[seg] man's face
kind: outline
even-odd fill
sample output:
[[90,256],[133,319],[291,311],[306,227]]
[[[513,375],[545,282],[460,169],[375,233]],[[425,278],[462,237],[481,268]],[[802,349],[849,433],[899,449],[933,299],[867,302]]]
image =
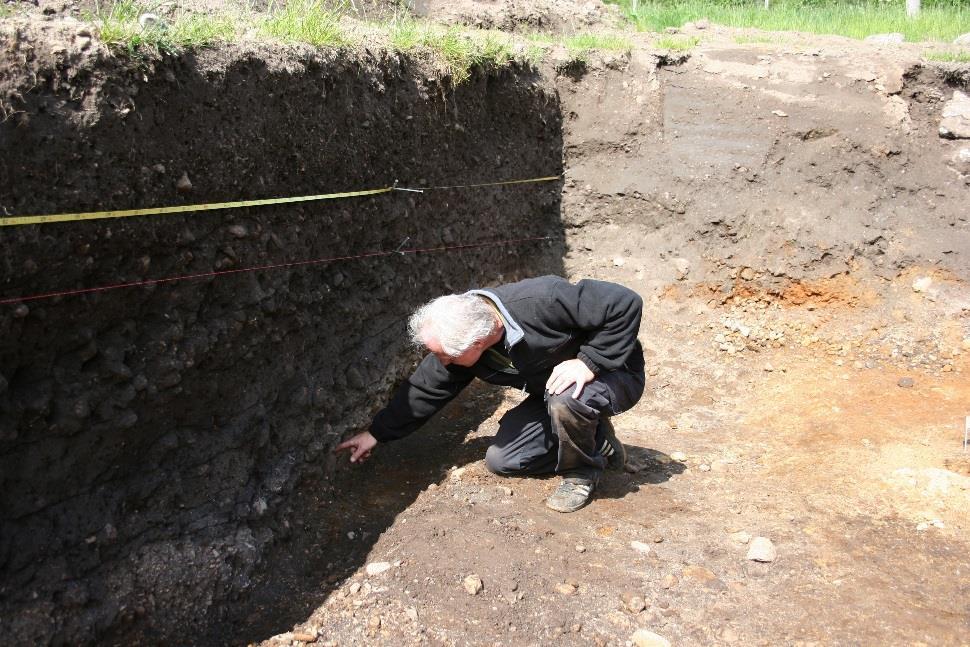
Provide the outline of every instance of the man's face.
[[429,351],[435,355],[444,366],[453,364],[464,367],[469,367],[475,364],[479,359],[484,349],[484,342],[477,342],[457,357],[452,357],[445,353],[440,343],[436,338],[430,336],[425,339],[425,344]]

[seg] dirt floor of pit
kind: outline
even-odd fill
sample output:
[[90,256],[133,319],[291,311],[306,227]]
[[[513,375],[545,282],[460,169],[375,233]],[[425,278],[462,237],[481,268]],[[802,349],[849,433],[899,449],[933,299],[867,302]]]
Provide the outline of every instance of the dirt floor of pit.
[[[690,298],[669,298],[652,307],[668,325],[645,325],[655,372],[643,402],[616,422],[631,455],[627,472],[608,473],[593,504],[573,515],[560,515],[542,506],[557,479],[502,479],[485,471],[482,457],[499,418],[519,397],[481,386],[468,393],[421,433],[384,449],[363,467],[339,469],[333,481],[304,489],[305,500],[293,505],[294,542],[281,548],[282,564],[267,576],[253,605],[220,636],[232,644],[269,638],[265,644],[288,644],[307,632],[324,644],[623,644],[637,628],[648,628],[679,644],[964,644],[970,619],[967,545],[970,457],[959,448],[970,393],[966,358],[955,360],[951,373],[914,370],[862,345],[842,354],[845,324],[857,317],[843,309],[775,310],[771,321],[796,327],[805,317],[821,341],[797,350],[767,349],[744,359],[722,352],[713,338],[725,331],[723,312]],[[770,564],[746,560],[749,540],[757,535],[772,539],[779,556]],[[463,590],[463,577],[480,575],[485,588],[474,597]],[[753,304],[748,315],[733,315],[752,324],[765,309]],[[913,389],[897,385],[906,376],[914,378]]]
[[[566,111],[567,182],[563,200],[570,245],[565,265],[571,276],[621,281],[640,291],[647,304],[641,335],[651,368],[647,393],[638,406],[615,421],[631,455],[627,471],[607,474],[592,505],[573,515],[559,515],[542,506],[557,479],[503,479],[486,472],[482,459],[498,420],[520,396],[478,385],[412,438],[383,448],[364,466],[337,465],[334,480],[304,489],[305,500],[293,505],[294,540],[237,617],[208,639],[265,644],[626,645],[638,629],[651,630],[680,645],[970,644],[970,454],[962,450],[963,424],[970,411],[970,297],[966,216],[953,207],[967,191],[958,174],[939,174],[938,159],[951,153],[933,132],[928,87],[889,88],[913,67],[912,54],[879,52],[839,40],[793,38],[739,47],[726,36],[693,52],[691,63],[658,72],[643,53],[558,82]],[[927,193],[879,170],[881,162],[933,183],[939,209],[927,207]],[[899,229],[881,228],[874,252],[847,242],[882,218]],[[753,537],[770,538],[778,552],[770,564],[746,559]],[[786,223],[777,233],[746,212],[748,203]],[[462,584],[469,574],[482,578],[483,590],[470,595]],[[778,170],[789,163],[808,170],[801,180]],[[848,216],[826,225],[827,211]],[[804,220],[782,212],[793,203]]]

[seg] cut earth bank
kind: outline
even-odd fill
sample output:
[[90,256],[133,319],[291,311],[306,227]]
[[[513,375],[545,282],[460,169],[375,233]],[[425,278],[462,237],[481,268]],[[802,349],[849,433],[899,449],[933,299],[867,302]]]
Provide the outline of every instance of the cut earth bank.
[[[310,207],[4,230],[3,296],[395,248],[434,246],[525,236],[552,236],[552,244],[361,260],[9,306],[2,320],[3,438],[2,635],[32,642],[167,640],[212,643],[255,641],[414,644],[621,643],[646,628],[679,643],[958,643],[968,630],[967,463],[957,441],[966,406],[970,251],[965,144],[937,136],[944,102],[967,84],[966,74],[835,38],[741,45],[715,32],[679,66],[662,66],[644,42],[630,54],[577,66],[480,74],[456,89],[398,57],[351,59],[263,47],[187,56],[142,69],[58,45],[73,37],[55,32],[5,32],[5,71],[3,92],[24,97],[3,127],[3,207],[18,214],[308,193],[385,185],[394,179],[446,184],[566,173],[563,184],[374,198]],[[435,294],[546,271],[621,281],[642,293],[648,305],[641,334],[653,377],[642,405],[616,422],[633,455],[627,473],[610,475],[593,506],[565,518],[540,507],[553,480],[502,481],[484,471],[480,460],[499,415],[516,398],[476,388],[417,436],[386,448],[359,470],[333,464],[327,453],[340,435],[361,425],[414,360],[402,342],[402,321],[412,305]],[[745,560],[747,537],[768,536],[779,550],[772,564]],[[485,585],[473,596],[461,584],[470,574]],[[183,170],[193,189],[177,192]]]

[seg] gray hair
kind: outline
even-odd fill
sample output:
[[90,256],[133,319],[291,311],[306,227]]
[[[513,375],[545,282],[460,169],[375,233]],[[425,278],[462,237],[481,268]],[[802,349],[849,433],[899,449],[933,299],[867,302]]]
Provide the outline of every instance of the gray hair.
[[429,338],[436,339],[445,353],[452,357],[459,356],[477,342],[488,337],[495,330],[496,322],[494,312],[484,298],[471,294],[441,296],[422,306],[411,316],[408,326],[412,341],[419,346],[426,346]]

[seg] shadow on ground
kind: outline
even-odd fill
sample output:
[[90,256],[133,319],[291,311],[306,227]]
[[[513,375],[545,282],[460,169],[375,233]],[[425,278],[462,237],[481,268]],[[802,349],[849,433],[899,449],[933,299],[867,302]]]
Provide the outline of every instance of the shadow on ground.
[[247,594],[225,604],[224,615],[199,642],[205,644],[244,644],[260,641],[289,630],[310,615],[341,583],[364,565],[375,542],[430,484],[442,482],[451,466],[460,466],[482,459],[490,437],[465,441],[469,432],[475,430],[502,404],[502,390],[476,382],[423,428],[407,438],[380,448],[366,464],[349,465],[346,453],[339,456],[332,478],[303,482],[292,501],[289,536],[273,548]]

